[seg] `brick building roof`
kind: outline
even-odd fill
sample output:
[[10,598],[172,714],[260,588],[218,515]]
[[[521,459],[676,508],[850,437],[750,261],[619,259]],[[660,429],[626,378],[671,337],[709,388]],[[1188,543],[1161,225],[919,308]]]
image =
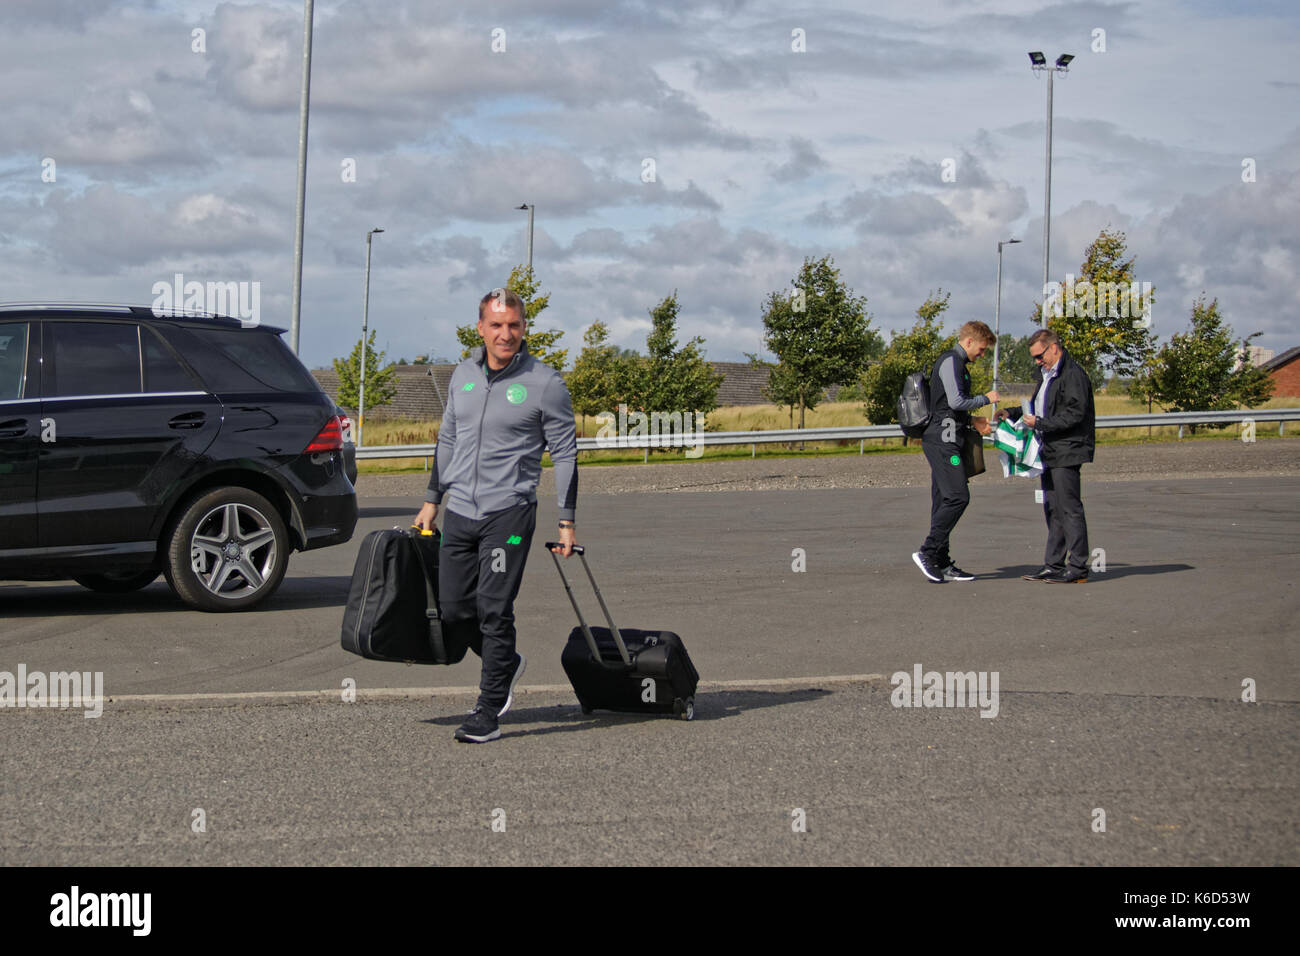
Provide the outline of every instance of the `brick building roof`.
[[717,396],[719,406],[767,404],[768,400],[762,394],[762,389],[766,386],[769,376],[769,370],[764,367],[755,367],[746,362],[709,362],[712,369],[725,375]]
[[1296,346],[1276,356],[1263,364],[1262,367],[1269,371],[1273,371],[1282,367],[1300,357],[1300,346]]
[[[369,406],[366,413],[368,420],[407,419],[422,421],[439,419],[443,416],[444,403],[454,365],[399,365],[394,367],[398,391],[393,401],[382,406]],[[339,381],[337,373],[332,369],[312,369],[312,374],[327,394],[337,402]],[[356,408],[349,408],[349,412],[355,414]]]

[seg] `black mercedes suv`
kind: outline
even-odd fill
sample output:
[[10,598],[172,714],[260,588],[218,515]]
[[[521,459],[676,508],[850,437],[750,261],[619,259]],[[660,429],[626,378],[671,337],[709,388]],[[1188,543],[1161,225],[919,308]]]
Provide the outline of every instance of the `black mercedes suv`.
[[146,306],[0,305],[0,579],[26,580],[73,579],[94,591],[125,592],[145,587],[162,572],[177,595],[192,607],[210,611],[245,610],[270,596],[282,582],[290,552],[343,543],[351,538],[358,516],[355,491],[344,470],[342,431],[334,404],[281,339],[282,329],[243,326],[236,319],[196,314],[157,314]]

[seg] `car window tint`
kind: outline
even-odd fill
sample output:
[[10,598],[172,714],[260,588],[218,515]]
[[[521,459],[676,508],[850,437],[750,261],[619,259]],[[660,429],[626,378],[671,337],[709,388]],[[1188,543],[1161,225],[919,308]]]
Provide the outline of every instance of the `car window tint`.
[[98,395],[137,394],[141,391],[141,371],[138,326],[132,323],[104,323],[50,321],[45,323],[45,381],[43,392],[46,397]]
[[23,395],[27,351],[28,323],[0,323],[0,401],[21,399]]
[[191,374],[182,366],[152,331],[147,328],[142,330],[141,341],[144,357],[145,391],[153,393],[194,391],[200,389]]
[[318,390],[318,386],[297,358],[278,335],[266,331],[191,327],[190,331],[205,344],[230,360],[247,374],[263,384],[277,390],[301,392]]
[[161,325],[156,330],[200,376],[206,390],[219,394],[266,391],[266,386],[245,372],[221,352],[211,348],[188,329],[183,327]]

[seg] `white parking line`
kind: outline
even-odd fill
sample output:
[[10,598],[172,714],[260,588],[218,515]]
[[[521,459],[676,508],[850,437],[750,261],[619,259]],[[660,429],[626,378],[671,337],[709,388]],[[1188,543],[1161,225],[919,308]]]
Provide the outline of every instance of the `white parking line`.
[[[106,695],[107,703],[265,702],[270,703],[298,700],[338,700],[343,692],[341,687],[327,690],[244,692],[237,693]],[[743,679],[724,681],[701,681],[698,687],[699,692],[759,688],[795,688],[866,683],[887,680],[884,674],[853,674],[807,677]],[[478,686],[454,687],[356,688],[357,699],[383,699],[478,696]],[[571,693],[572,689],[568,683],[520,687],[515,690],[517,695],[552,693]]]

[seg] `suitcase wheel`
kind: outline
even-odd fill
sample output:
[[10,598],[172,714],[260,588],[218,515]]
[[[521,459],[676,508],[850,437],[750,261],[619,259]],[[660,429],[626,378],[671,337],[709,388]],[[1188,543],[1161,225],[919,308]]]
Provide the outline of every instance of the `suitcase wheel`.
[[593,713],[593,708],[589,706],[585,703],[581,701],[579,701],[581,711],[584,715],[588,715]]
[[689,697],[684,701],[679,698],[674,700],[673,707],[673,712],[675,716],[688,721],[693,720],[694,714],[694,697]]

